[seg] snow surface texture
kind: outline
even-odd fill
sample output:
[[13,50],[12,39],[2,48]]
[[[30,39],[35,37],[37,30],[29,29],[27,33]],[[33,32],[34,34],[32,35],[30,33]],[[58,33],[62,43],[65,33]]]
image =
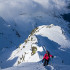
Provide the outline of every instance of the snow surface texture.
[[[6,68],[8,69],[2,69],[5,70],[24,70],[22,69],[27,70],[55,70],[55,69],[52,65],[48,65],[47,67],[42,66],[42,64],[40,63],[26,63],[22,64],[16,67]],[[55,64],[56,70],[64,70],[68,69],[69,70],[70,68],[70,66],[63,66],[65,65],[61,66],[60,64],[57,68],[57,64],[56,66]]]
[[[67,42],[69,42],[66,38],[62,32],[62,30],[59,26],[55,26],[52,24],[50,25],[47,26],[47,25],[40,26],[33,30],[31,34],[30,34],[24,43],[19,46],[19,48],[18,48],[14,51],[12,53],[10,57],[7,61],[10,61],[16,58],[17,58],[16,61],[13,66],[17,66],[17,65],[21,64],[18,70],[23,69],[23,68],[27,70],[28,69],[33,69],[31,70],[35,69],[40,70],[41,68],[41,67],[39,68],[37,68],[37,66],[39,67],[39,65],[42,65],[42,63],[38,61],[42,60],[44,53],[45,55],[45,51],[46,49],[48,50],[53,54],[51,55],[55,55],[55,57],[52,61],[52,57],[50,63],[49,63],[50,65],[49,66],[45,68],[42,66],[42,70],[43,69],[46,69],[44,70],[49,69],[49,70],[52,69],[50,70],[58,69],[62,69],[60,70],[65,69],[64,67],[70,68],[69,64],[68,67],[65,65],[70,63],[69,61],[69,57],[65,57],[68,55],[70,56],[66,50],[65,49],[69,48],[69,45],[70,43]],[[32,47],[36,47],[37,49],[36,53],[32,55],[31,56],[32,51]],[[30,63],[30,65],[29,67],[26,63],[26,66],[20,63],[24,63],[27,62],[29,63],[30,62],[39,62],[37,63]],[[18,68],[19,67],[15,67],[10,69],[14,69],[14,70]],[[60,40],[64,40],[62,41],[60,43]],[[67,55],[65,54],[66,52],[67,54]],[[66,61],[67,59],[68,61],[68,62]],[[57,37],[58,34],[58,39]],[[68,44],[68,48],[67,46]],[[50,35],[51,34],[53,35]],[[65,56],[62,56],[63,55]]]
[[[40,26],[34,30],[32,32],[29,36],[27,40],[22,44],[19,46],[19,48],[14,51],[13,52],[10,58],[8,59],[14,59],[12,58],[18,57],[17,61],[16,61],[15,65],[18,65],[19,63],[26,62],[37,62],[41,60],[40,58],[41,54],[38,53],[41,52],[43,51],[43,48],[45,50],[46,49],[50,51],[53,49],[56,53],[59,51],[56,52],[57,49],[60,49],[61,51],[61,48],[70,48],[70,47],[69,47],[70,43],[67,43],[70,41],[66,40],[66,38],[62,33],[62,31],[60,27],[59,26],[49,25],[51,26],[42,25],[44,26]],[[37,49],[37,50],[36,54],[32,55],[31,56],[32,51],[32,47],[36,47]],[[42,44],[41,45],[41,46],[38,45]],[[40,38],[43,37],[42,39]],[[36,39],[39,38],[38,40]],[[44,55],[43,52],[42,54]],[[35,36],[36,35],[38,36]],[[43,47],[44,45],[44,48]]]
[[[27,70],[31,69],[30,70],[49,70],[69,70],[70,68],[70,59],[69,61],[70,53],[70,26],[69,28],[70,23],[65,21],[62,17],[61,14],[65,14],[70,13],[70,9],[67,8],[70,3],[70,1],[68,0],[11,0],[0,0],[0,67],[3,68],[11,67],[13,68],[8,68],[8,70],[16,70],[16,69],[20,70],[24,69]],[[45,53],[45,51],[46,49],[50,51],[51,54],[55,56],[56,57],[52,60],[52,58],[49,64],[51,65],[45,68],[43,67],[41,62],[38,61],[41,61]],[[12,67],[12,66],[16,66],[17,67]],[[52,61],[52,65],[51,64]],[[18,66],[19,64],[19,68]],[[5,70],[7,70],[6,68]],[[29,63],[26,63],[27,62]]]

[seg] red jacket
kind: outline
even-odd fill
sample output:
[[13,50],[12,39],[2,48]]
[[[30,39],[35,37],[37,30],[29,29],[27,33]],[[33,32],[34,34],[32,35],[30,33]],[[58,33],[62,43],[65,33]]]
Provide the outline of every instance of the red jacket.
[[49,60],[50,56],[51,57],[53,56],[49,54],[49,57],[46,53],[43,58],[44,59]]

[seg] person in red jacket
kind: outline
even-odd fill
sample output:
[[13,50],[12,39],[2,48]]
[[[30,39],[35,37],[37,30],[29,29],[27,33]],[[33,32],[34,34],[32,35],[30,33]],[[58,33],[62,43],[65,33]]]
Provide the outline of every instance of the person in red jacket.
[[43,58],[42,63],[44,60],[44,64],[43,65],[45,66],[47,62],[47,66],[48,64],[51,56],[53,59],[53,56],[51,55],[50,54],[47,50],[46,53]]

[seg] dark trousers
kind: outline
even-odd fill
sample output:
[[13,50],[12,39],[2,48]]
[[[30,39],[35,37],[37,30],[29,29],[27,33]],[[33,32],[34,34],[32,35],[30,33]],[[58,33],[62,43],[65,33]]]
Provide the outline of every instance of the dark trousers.
[[50,60],[43,59],[42,61],[44,66],[48,65],[49,61]]

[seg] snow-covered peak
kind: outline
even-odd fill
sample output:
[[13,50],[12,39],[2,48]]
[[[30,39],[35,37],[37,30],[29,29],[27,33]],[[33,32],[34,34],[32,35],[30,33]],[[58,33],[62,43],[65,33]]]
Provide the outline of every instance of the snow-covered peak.
[[65,14],[66,14],[70,13],[70,1],[68,0],[0,0],[0,66],[3,68],[11,67],[12,66],[19,65],[20,63],[29,62],[36,62],[40,61],[43,57],[46,49],[49,50],[52,55],[56,56],[53,61],[54,65],[55,63],[59,65],[60,64],[70,64],[69,58],[70,56],[70,23],[65,21],[62,16]]
[[[7,60],[11,60],[17,57],[17,59],[14,65],[17,65],[23,62],[37,62],[41,60],[42,59],[45,52],[45,50],[49,50],[53,55],[57,55],[53,53],[55,52],[56,52],[57,54],[60,49],[61,51],[63,47],[63,50],[65,48],[69,48],[69,43],[68,42],[70,41],[66,40],[65,34],[64,36],[62,29],[60,28],[62,27],[56,26],[55,27],[52,23],[51,25],[46,25],[40,26],[34,29],[25,41],[25,42],[20,45],[17,49],[13,51],[9,59]],[[61,59],[59,56],[61,55],[57,56]],[[54,49],[54,52],[53,51]],[[57,49],[57,52],[56,51]]]
[[60,44],[62,48],[68,48],[69,46],[69,42],[70,41],[66,40],[66,38],[62,29],[60,29],[62,28],[58,26],[54,26],[52,23],[50,26],[42,26],[36,31],[40,31],[35,34],[37,35],[41,35],[48,38],[49,39],[59,44],[59,46]]

